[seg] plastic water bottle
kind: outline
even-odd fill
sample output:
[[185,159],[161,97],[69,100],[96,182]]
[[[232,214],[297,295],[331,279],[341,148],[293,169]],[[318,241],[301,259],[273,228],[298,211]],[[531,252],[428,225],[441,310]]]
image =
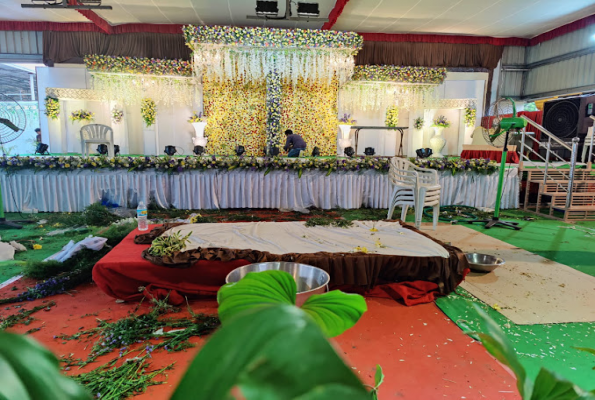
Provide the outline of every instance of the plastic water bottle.
[[141,201],[138,205],[137,210],[138,230],[140,231],[144,231],[148,230],[148,213],[147,208],[144,203],[144,202]]

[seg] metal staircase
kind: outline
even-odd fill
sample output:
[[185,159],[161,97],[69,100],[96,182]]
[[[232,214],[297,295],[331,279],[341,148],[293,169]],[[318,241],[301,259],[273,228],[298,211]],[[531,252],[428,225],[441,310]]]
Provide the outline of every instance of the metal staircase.
[[[595,220],[595,172],[592,168],[594,141],[593,134],[589,138],[590,143],[585,143],[586,149],[583,153],[582,162],[577,163],[579,138],[574,138],[570,147],[542,126],[523,116],[528,123],[541,131],[541,141],[522,132],[520,151],[520,163],[519,168],[526,183],[525,195],[523,205],[524,210],[567,222],[572,222],[580,220]],[[552,146],[555,141],[556,147],[568,150],[571,154],[570,160],[563,159],[557,153],[552,151]],[[530,190],[536,185],[538,186],[536,203],[530,204]],[[539,152],[534,150],[533,143],[537,143],[540,149],[545,149],[545,159]],[[540,161],[529,160],[531,154],[535,155]],[[544,143],[543,138],[548,138]]]

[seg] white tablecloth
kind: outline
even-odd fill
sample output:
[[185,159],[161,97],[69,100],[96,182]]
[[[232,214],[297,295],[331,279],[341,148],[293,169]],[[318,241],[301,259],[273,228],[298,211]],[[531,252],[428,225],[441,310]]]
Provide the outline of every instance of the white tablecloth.
[[[112,171],[37,172],[26,170],[10,174],[0,173],[0,182],[3,191],[5,211],[12,212],[29,209],[36,209],[45,212],[79,212],[90,204],[106,199],[121,206],[135,207],[140,199],[146,204],[152,197],[159,206],[167,208],[171,206],[181,209],[250,208],[275,208],[296,209],[314,206],[324,209],[339,208],[349,209],[366,207],[375,208],[387,208],[390,189],[387,176],[370,170],[362,173],[338,172],[328,176],[322,171],[306,171],[300,179],[295,171],[274,171],[265,176],[263,172],[237,171],[192,171],[170,175],[153,171],[138,172]],[[480,207],[494,207],[498,175],[485,176],[472,173],[452,175],[448,173],[440,173],[443,205],[458,204]],[[518,208],[519,186],[517,168],[508,171],[502,204],[502,208]]]

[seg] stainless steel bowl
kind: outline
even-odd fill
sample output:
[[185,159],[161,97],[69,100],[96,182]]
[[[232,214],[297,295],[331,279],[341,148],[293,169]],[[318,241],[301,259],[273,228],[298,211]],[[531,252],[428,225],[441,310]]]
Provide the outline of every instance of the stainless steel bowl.
[[466,256],[472,270],[482,272],[490,272],[500,266],[504,265],[505,261],[502,259],[491,255],[478,253],[467,253]]
[[297,285],[296,305],[301,306],[310,295],[325,293],[331,277],[322,269],[308,265],[290,262],[265,262],[252,264],[237,268],[229,273],[226,277],[226,283],[237,282],[251,272],[260,272],[270,270],[281,270],[287,272],[292,275]]

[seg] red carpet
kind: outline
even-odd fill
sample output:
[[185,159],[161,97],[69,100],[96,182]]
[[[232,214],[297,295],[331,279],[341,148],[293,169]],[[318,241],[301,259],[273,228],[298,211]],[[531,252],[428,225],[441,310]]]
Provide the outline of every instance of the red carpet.
[[[390,299],[368,298],[369,310],[355,327],[334,340],[343,351],[343,356],[365,383],[372,384],[376,364],[382,365],[386,376],[379,398],[387,400],[399,398],[417,400],[448,399],[520,399],[516,392],[515,381],[481,346],[465,335],[433,304],[424,304],[411,307],[406,307]],[[52,338],[60,333],[73,334],[80,330],[97,326],[96,318],[111,320],[122,318],[136,307],[136,303],[118,304],[93,284],[80,286],[78,291],[69,295],[60,295],[46,300],[54,300],[57,304],[48,311],[41,311],[33,315],[37,320],[27,326],[19,325],[12,330],[23,333],[32,328],[42,328],[31,335],[60,356],[72,353],[74,358],[86,358],[91,347],[88,342],[64,341]],[[168,372],[167,384],[149,388],[148,393],[136,397],[140,399],[167,399],[198,349],[194,348],[185,352],[173,353],[155,351],[152,367],[156,368],[175,362],[175,368]],[[216,312],[216,302],[212,300],[198,300],[191,303],[193,311],[211,313]],[[77,373],[90,370],[106,362],[118,353],[114,352],[111,356],[105,356],[81,370],[75,367],[67,373]],[[8,311],[4,305],[0,310],[0,315],[4,317],[20,310],[11,305]],[[27,309],[42,303],[42,299],[34,302],[16,304]],[[15,293],[8,288],[0,290],[0,297],[6,297]],[[20,291],[27,282],[20,281],[16,285]],[[204,339],[194,337],[193,342],[200,344]]]

